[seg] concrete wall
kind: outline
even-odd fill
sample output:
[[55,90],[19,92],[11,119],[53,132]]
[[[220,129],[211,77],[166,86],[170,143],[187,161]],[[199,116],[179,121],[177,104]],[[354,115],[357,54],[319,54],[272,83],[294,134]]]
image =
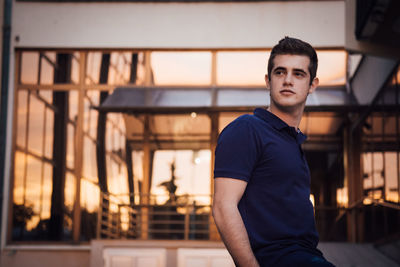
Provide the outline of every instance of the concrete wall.
[[2,251],[0,259],[0,266],[9,267],[22,267],[26,266],[33,267],[85,267],[90,266],[90,250],[45,250],[47,249],[39,250],[20,250],[6,249]]
[[13,37],[18,36],[20,41],[15,43],[15,47],[85,48],[194,48],[259,48],[272,47],[278,40],[287,35],[303,39],[318,47],[343,47],[345,39],[345,3],[340,1],[306,1],[302,2],[263,2],[241,3],[59,3],[38,3],[14,2],[13,13]]

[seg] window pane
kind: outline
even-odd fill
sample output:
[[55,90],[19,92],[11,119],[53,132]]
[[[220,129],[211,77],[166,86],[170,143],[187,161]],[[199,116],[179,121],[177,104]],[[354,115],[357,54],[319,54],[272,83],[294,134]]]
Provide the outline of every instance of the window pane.
[[78,109],[78,91],[69,91],[69,119],[72,121],[76,121],[77,117]]
[[107,183],[110,193],[115,194],[127,194],[129,193],[128,186],[128,182],[126,169],[125,165],[119,164],[110,157],[106,159],[110,160],[110,164],[107,166],[110,166],[110,170],[107,170],[107,179],[108,179]]
[[[33,157],[28,155],[28,166],[27,170],[26,189],[25,187],[26,193],[26,199],[25,206],[31,206],[35,215],[40,215],[41,199],[40,197],[42,188],[41,184],[42,172],[42,162]],[[27,222],[27,230],[31,230],[36,227],[36,226],[40,219],[32,217],[32,219]]]
[[39,94],[48,104],[52,104],[53,94],[54,93],[50,90],[41,90],[40,89]]
[[135,150],[133,151],[132,152],[132,159],[133,179],[134,191],[135,197],[134,201],[136,205],[140,205],[140,193],[141,193],[140,189],[141,183],[143,180],[143,151]]
[[94,212],[98,210],[99,200],[100,191],[98,186],[89,181],[82,179],[81,182],[81,204],[82,208],[88,212]]
[[384,166],[383,165],[383,154],[380,152],[375,152],[373,153],[369,152],[363,154],[364,166],[364,189],[369,189],[368,195],[373,198],[378,199],[383,197],[382,192],[380,189],[384,184],[384,180],[382,175]]
[[99,205],[99,200],[100,192],[98,186],[82,178],[81,183],[81,204],[82,208],[81,212],[81,232],[80,239],[83,241],[87,241],[91,239],[96,238],[97,218],[97,213]]
[[346,64],[346,51],[317,51],[318,57],[318,64],[317,77],[319,77],[321,87],[322,86],[343,85],[345,84]]
[[17,136],[16,141],[17,145],[23,148],[25,148],[26,144],[25,140],[26,136],[27,124],[27,116],[28,112],[27,108],[28,92],[29,91],[22,90],[18,91],[18,102],[17,121],[18,125],[17,126]]
[[79,53],[73,53],[71,69],[71,79],[72,83],[77,84],[79,83],[79,75],[80,71],[79,58]]
[[89,131],[89,135],[94,138],[98,137],[97,136],[97,132],[98,116],[98,112],[96,110],[92,109],[90,109],[90,115],[91,119],[90,120]]
[[110,64],[108,80],[108,84],[116,84],[120,85],[125,84],[129,82],[130,74],[130,64],[131,58],[130,54],[118,52],[113,52],[112,54],[111,52]]
[[52,172],[53,168],[51,164],[45,163],[44,164],[44,171],[42,189],[43,187],[42,203],[42,207],[41,214],[40,216],[42,220],[49,219],[50,217],[51,203],[52,187],[53,181]]
[[[54,82],[54,67],[46,58],[42,57],[41,59],[41,63],[40,84],[53,84]],[[46,55],[53,63],[54,64],[56,60],[55,59],[55,53],[46,53]]]
[[14,189],[13,193],[14,193],[13,199],[15,204],[19,205],[23,205],[25,200],[23,199],[25,198],[24,194],[25,190],[24,188],[25,172],[26,160],[26,155],[27,154],[16,151],[15,153],[15,157],[14,178]]
[[139,116],[129,115],[124,114],[124,123],[126,126],[126,133],[128,138],[131,139],[138,140],[142,140],[143,138],[144,125],[143,123],[144,119],[143,116]]
[[84,107],[83,126],[84,132],[88,132],[91,118],[90,117],[90,103],[87,97],[85,97],[84,100]]
[[43,134],[44,118],[44,114],[45,108],[44,103],[38,100],[32,93],[30,98],[29,121],[29,129],[28,146],[29,150],[38,154],[38,155],[42,155],[43,147]]
[[394,202],[398,202],[399,198],[398,191],[398,177],[397,162],[397,158],[396,154],[398,154],[398,152],[385,152],[385,183],[386,200]]
[[108,80],[108,84],[120,84],[121,82],[120,76],[122,74],[119,72],[120,66],[119,66],[121,61],[120,58],[119,53],[115,52],[113,52],[112,54],[111,52],[110,63]]
[[54,119],[54,113],[51,109],[47,108],[46,109],[46,117],[45,136],[45,141],[44,156],[46,156],[48,158],[52,158],[53,152],[53,141]]
[[108,115],[109,118],[106,123],[106,139],[105,148],[107,152],[112,150],[114,146],[113,131],[113,126],[111,122],[110,124],[110,120],[111,114]]
[[65,188],[64,191],[65,197],[64,204],[67,211],[67,213],[73,214],[72,213],[75,199],[76,187],[76,180],[74,175],[70,172],[66,172]]
[[84,154],[83,163],[83,176],[89,180],[95,182],[97,182],[97,178],[96,157],[95,150],[96,152],[96,147],[94,142],[87,137],[85,135],[84,139],[83,156]]
[[73,169],[74,167],[74,126],[70,123],[68,123],[67,128],[67,142],[66,149],[67,147],[66,160],[66,164],[68,168]]
[[24,52],[22,53],[21,64],[21,83],[26,84],[37,84],[38,80],[38,69],[39,57],[39,53],[35,52]]
[[99,104],[100,91],[94,90],[90,90],[86,91],[86,94],[90,100],[91,104],[95,106],[98,106]]
[[211,52],[153,52],[151,55],[151,64],[153,72],[155,85],[209,85],[211,82]]
[[[169,193],[175,193],[168,190],[172,182],[177,186],[175,194],[180,195],[188,194],[194,196],[193,199],[199,204],[209,204],[210,200],[209,196],[210,192],[210,171],[211,150],[159,150],[155,152],[154,159],[151,193],[157,195],[156,201],[160,204],[168,200],[170,196]],[[172,164],[174,164],[175,169],[173,173]],[[173,182],[171,179],[174,174],[175,179]]]
[[86,84],[97,84],[99,83],[99,79],[101,62],[101,58],[102,56],[101,52],[89,52],[87,56],[87,65],[86,72],[87,70],[86,79]]
[[265,81],[264,77],[267,72],[267,61],[270,54],[266,51],[248,51],[244,52],[217,52],[217,84],[222,85],[237,85],[260,86],[265,86]]
[[176,138],[174,139],[190,138],[195,136],[202,135],[208,139],[211,128],[211,125],[209,116],[201,114],[196,114],[195,116],[191,116],[191,114],[185,114],[183,115],[154,115],[152,119],[153,123],[151,123],[151,132],[157,134],[161,136],[168,136]]
[[137,74],[136,83],[137,85],[141,85],[144,84],[145,79],[145,75],[144,58],[144,53],[138,53],[138,57]]

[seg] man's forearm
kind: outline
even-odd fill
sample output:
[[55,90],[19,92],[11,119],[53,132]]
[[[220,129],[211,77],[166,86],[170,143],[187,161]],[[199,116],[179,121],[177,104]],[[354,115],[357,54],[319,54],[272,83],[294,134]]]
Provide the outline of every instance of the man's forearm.
[[259,265],[251,249],[249,239],[243,222],[239,212],[236,206],[232,205],[225,205],[216,204],[213,208],[213,213],[216,224],[222,239],[229,252],[234,260],[236,265],[240,267],[258,267]]

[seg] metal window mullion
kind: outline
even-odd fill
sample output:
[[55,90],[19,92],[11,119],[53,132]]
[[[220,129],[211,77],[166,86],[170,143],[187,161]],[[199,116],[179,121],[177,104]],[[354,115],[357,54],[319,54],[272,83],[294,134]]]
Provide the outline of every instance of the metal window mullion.
[[37,84],[40,85],[41,72],[42,62],[42,53],[39,53],[39,60],[38,65],[37,80]]
[[[30,104],[30,98],[31,93],[32,92],[28,91],[27,98],[27,103],[26,107],[27,107],[26,117],[25,142],[25,150],[28,151],[28,147],[29,141],[28,143],[29,129],[29,122]],[[27,158],[28,154],[26,152],[25,155],[24,169],[23,186],[23,203],[25,207],[26,202],[26,198],[27,172]]]
[[39,88],[38,90],[32,91],[30,91],[36,98],[44,103],[45,107],[50,109],[55,112],[57,111],[57,107],[50,103],[38,93],[40,90]]
[[[40,210],[39,217],[41,221],[42,219],[41,214],[43,210],[44,192],[43,194],[44,180],[44,167],[45,163],[42,159],[41,164],[41,169],[40,194]],[[46,155],[45,154],[46,135],[46,125],[47,109],[45,106],[44,110],[43,119],[44,120],[43,124],[42,135],[43,135],[42,142],[42,156]]]
[[40,53],[40,57],[41,57],[47,61],[50,65],[52,65],[53,68],[57,68],[57,67],[56,63],[51,60],[45,53]]
[[81,213],[80,198],[81,184],[82,168],[84,163],[83,160],[83,124],[84,108],[83,104],[84,98],[84,86],[86,74],[87,56],[87,52],[80,52],[80,63],[79,67],[80,69],[79,82],[78,107],[78,116],[76,124],[76,130],[74,146],[74,165],[76,182],[75,195],[74,207],[73,214],[73,240],[75,243],[79,243],[80,237],[80,233]]
[[[375,147],[375,140],[372,140],[371,145],[371,170],[372,176],[371,185],[372,199],[374,199],[375,193],[375,167],[374,163]],[[374,126],[373,128],[374,122],[374,115],[375,114],[371,113],[371,127],[372,131],[370,132],[374,133],[373,132]]]
[[[397,183],[398,181],[397,188],[397,202],[400,203],[400,154],[400,130],[399,123],[400,117],[399,115],[400,111],[398,108],[395,115],[396,123],[396,131],[397,139],[396,137],[397,143],[396,156],[397,176]],[[395,88],[396,88],[395,92],[396,102],[395,101],[396,106],[400,106],[399,99],[399,92],[400,88],[399,85],[399,81],[396,74],[400,72],[400,67],[398,67],[398,71],[395,75]]]
[[43,161],[52,165],[55,165],[54,160],[48,158],[42,155],[42,156],[37,154],[37,153],[31,151],[26,148],[21,147],[17,145],[16,146],[16,151],[19,151],[33,157],[38,160]]
[[[382,164],[383,164],[382,168],[383,184],[382,195],[380,199],[382,199],[386,200],[386,173],[385,169],[386,165],[385,155],[385,151],[383,148],[381,152],[382,156]],[[384,108],[381,113],[382,116],[381,129],[382,134],[381,132],[382,143],[385,144],[385,124],[386,122],[385,117],[385,113]],[[384,98],[385,94],[383,94],[381,99],[382,103],[380,103],[384,106],[385,103]]]
[[[13,118],[14,122],[12,128],[12,146],[11,169],[12,171],[10,177],[10,183],[9,187],[10,193],[8,197],[8,219],[6,237],[5,239],[1,240],[1,244],[4,245],[3,241],[8,242],[12,240],[12,234],[14,225],[12,224],[12,220],[14,216],[13,211],[14,196],[15,180],[16,144],[18,129],[18,115],[19,95],[20,91],[18,87],[20,77],[21,59],[21,52],[16,51],[15,56],[15,63],[14,70],[15,72],[13,84],[15,89],[13,93],[14,98],[13,101],[14,104],[13,109]],[[26,165],[26,155],[24,155],[24,160],[23,164]],[[23,172],[22,179],[25,175]]]

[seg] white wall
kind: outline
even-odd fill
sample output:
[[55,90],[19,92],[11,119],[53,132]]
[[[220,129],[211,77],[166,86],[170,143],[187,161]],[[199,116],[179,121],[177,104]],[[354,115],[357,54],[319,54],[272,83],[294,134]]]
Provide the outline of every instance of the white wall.
[[13,37],[19,36],[20,41],[15,43],[15,47],[88,48],[259,48],[272,47],[278,40],[287,35],[303,39],[318,47],[344,47],[345,31],[345,3],[340,1],[307,1],[303,2],[264,2],[242,3],[43,3],[14,2],[13,11]]

